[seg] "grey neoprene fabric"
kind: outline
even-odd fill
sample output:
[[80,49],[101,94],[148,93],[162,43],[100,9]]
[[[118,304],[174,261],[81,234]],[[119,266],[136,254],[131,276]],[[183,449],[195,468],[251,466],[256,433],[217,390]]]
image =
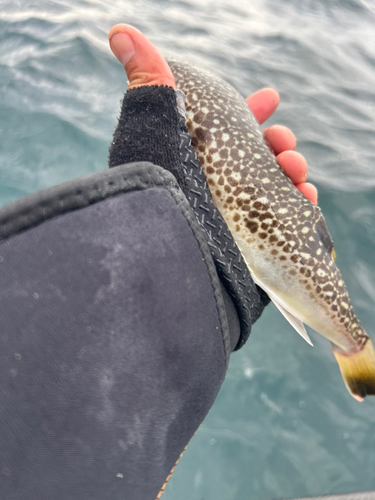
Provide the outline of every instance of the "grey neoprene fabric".
[[0,498],[10,500],[154,500],[178,458],[212,406],[224,378],[231,352],[245,343],[253,323],[261,313],[266,302],[254,285],[235,242],[210,197],[204,174],[192,148],[183,117],[178,114],[174,90],[164,86],[135,89],[125,96],[119,121],[110,150],[110,170],[57,186],[22,199],[0,210]]
[[[190,209],[178,193],[148,179],[164,175],[158,167],[140,165],[148,180],[144,184],[133,164],[128,182],[132,189],[120,189],[120,179],[126,178],[127,166],[112,170],[112,184],[108,182],[108,173],[95,174],[92,181],[82,184],[97,186],[91,191],[100,193],[115,182],[118,192],[84,202],[60,214],[48,209],[48,202],[57,198],[42,194],[8,210],[1,223],[13,227],[0,243],[0,498],[10,500],[154,500],[177,459],[211,407],[225,376],[227,356],[223,331],[223,301],[218,301],[220,286],[212,273],[214,266],[204,242],[196,234],[188,215]],[[73,181],[72,198],[83,190],[78,181]],[[30,212],[35,203],[35,215]]]

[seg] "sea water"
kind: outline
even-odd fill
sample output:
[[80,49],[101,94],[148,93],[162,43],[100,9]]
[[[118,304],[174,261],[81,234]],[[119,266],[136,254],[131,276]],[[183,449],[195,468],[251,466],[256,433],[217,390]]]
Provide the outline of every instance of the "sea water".
[[[297,149],[308,159],[310,179],[319,188],[319,202],[333,236],[338,262],[362,325],[375,338],[375,2],[368,0],[145,0],[130,1],[78,0],[1,0],[0,5],[0,206],[38,190],[106,168],[108,148],[119,111],[119,103],[126,86],[125,72],[108,48],[107,34],[112,25],[125,21],[142,30],[165,54],[213,70],[246,96],[263,86],[272,86],[280,92],[281,106],[266,124],[279,123],[292,128],[298,140]],[[244,349],[232,355],[227,377],[211,411],[189,445],[166,490],[163,500],[263,500],[375,489],[375,397],[359,404],[346,391],[328,342],[312,332],[313,348],[309,347],[270,304],[256,325]]]

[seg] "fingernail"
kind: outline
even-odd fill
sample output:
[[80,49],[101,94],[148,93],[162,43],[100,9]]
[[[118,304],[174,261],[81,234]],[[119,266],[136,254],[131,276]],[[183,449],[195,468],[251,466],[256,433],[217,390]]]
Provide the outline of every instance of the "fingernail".
[[124,33],[120,32],[113,35],[110,40],[110,45],[113,52],[120,62],[125,66],[128,62],[134,55],[136,51],[134,44],[130,36]]

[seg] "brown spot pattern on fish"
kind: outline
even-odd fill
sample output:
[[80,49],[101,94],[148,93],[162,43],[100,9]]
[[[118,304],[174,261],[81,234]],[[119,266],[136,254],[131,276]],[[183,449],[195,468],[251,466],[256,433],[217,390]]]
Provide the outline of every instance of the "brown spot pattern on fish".
[[343,280],[334,260],[333,243],[320,210],[300,193],[278,165],[274,156],[263,139],[263,133],[243,98],[232,87],[210,73],[196,69],[188,64],[171,61],[170,65],[175,78],[177,87],[185,93],[187,122],[193,145],[201,162],[210,187],[219,185],[221,189],[211,189],[214,202],[222,213],[241,250],[241,242],[255,242],[259,256],[269,262],[286,261],[284,276],[286,280],[290,279],[302,283],[298,276],[303,276],[307,296],[312,299],[324,310],[326,315],[341,331],[345,339],[345,350],[350,351],[360,350],[369,338],[355,315]]

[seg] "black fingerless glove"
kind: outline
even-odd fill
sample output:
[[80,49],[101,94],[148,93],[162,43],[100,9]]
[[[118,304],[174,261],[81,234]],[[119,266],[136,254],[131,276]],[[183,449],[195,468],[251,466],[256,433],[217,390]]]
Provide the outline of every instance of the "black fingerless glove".
[[166,86],[144,86],[127,92],[124,97],[120,116],[110,149],[108,166],[112,167],[136,161],[148,161],[164,168],[173,174],[189,202],[206,238],[214,260],[218,274],[224,287],[223,293],[229,322],[232,350],[238,349],[244,345],[250,333],[252,324],[258,319],[269,300],[267,295],[254,284],[243,258],[223,218],[213,202],[202,168],[191,144],[191,138],[187,130],[185,115],[184,94],[180,91]]

